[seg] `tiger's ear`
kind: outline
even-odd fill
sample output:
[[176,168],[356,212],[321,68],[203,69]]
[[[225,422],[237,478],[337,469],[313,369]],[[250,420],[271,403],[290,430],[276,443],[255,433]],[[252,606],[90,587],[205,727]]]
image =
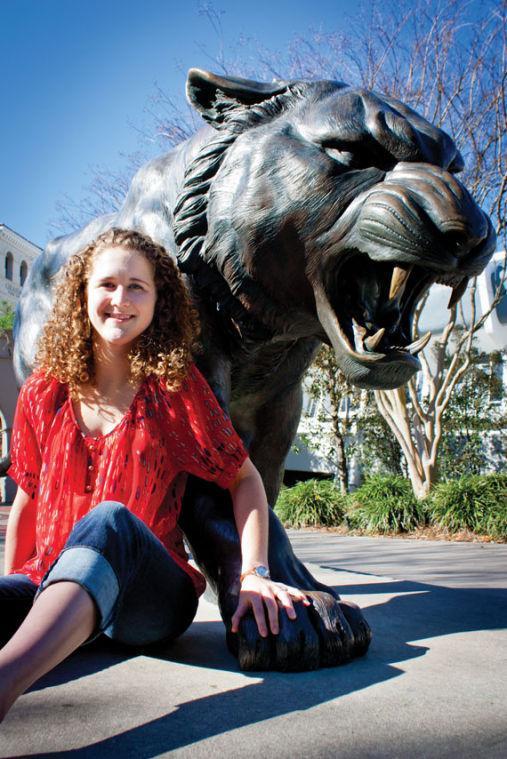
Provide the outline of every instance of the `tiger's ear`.
[[266,83],[233,77],[223,77],[197,68],[189,69],[186,88],[188,100],[202,115],[204,119],[217,128],[224,122],[230,112],[261,102],[287,90],[288,82],[276,81]]

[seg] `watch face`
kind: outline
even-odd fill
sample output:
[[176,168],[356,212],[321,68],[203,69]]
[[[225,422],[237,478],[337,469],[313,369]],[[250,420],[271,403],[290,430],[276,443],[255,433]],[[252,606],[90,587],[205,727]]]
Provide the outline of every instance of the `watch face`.
[[269,579],[270,575],[269,571],[266,567],[262,566],[257,566],[254,571],[254,573],[258,576],[262,578]]

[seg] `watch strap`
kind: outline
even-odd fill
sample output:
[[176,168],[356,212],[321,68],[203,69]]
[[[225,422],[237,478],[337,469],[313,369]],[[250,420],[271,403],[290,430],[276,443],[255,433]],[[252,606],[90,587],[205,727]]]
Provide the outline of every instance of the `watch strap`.
[[245,577],[252,574],[262,578],[263,579],[271,579],[269,570],[266,566],[262,565],[257,565],[244,572],[240,576],[240,582],[242,583]]

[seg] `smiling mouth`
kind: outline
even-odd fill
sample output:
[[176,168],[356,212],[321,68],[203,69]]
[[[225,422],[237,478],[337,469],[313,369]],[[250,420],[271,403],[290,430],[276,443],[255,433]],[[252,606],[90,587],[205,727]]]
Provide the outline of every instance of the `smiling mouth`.
[[123,314],[113,314],[107,313],[105,314],[106,318],[112,319],[116,321],[119,321],[124,322],[129,320],[133,318],[133,315]]

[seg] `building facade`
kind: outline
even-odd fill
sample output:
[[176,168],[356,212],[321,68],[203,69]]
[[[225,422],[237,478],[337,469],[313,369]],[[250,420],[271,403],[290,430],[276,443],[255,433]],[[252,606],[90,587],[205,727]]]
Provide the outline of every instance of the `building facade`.
[[15,307],[22,287],[32,263],[41,251],[41,249],[4,224],[0,224],[0,260],[1,264],[0,275],[0,301],[7,302],[10,306]]
[[[4,224],[0,224],[0,308],[5,311],[5,303],[11,308],[15,309],[21,289],[33,262],[41,249]],[[8,332],[0,335],[0,459],[7,455],[16,403],[18,390],[13,368],[12,355],[12,334]],[[14,492],[14,484],[8,478],[2,477],[0,481],[0,503],[10,502]]]

